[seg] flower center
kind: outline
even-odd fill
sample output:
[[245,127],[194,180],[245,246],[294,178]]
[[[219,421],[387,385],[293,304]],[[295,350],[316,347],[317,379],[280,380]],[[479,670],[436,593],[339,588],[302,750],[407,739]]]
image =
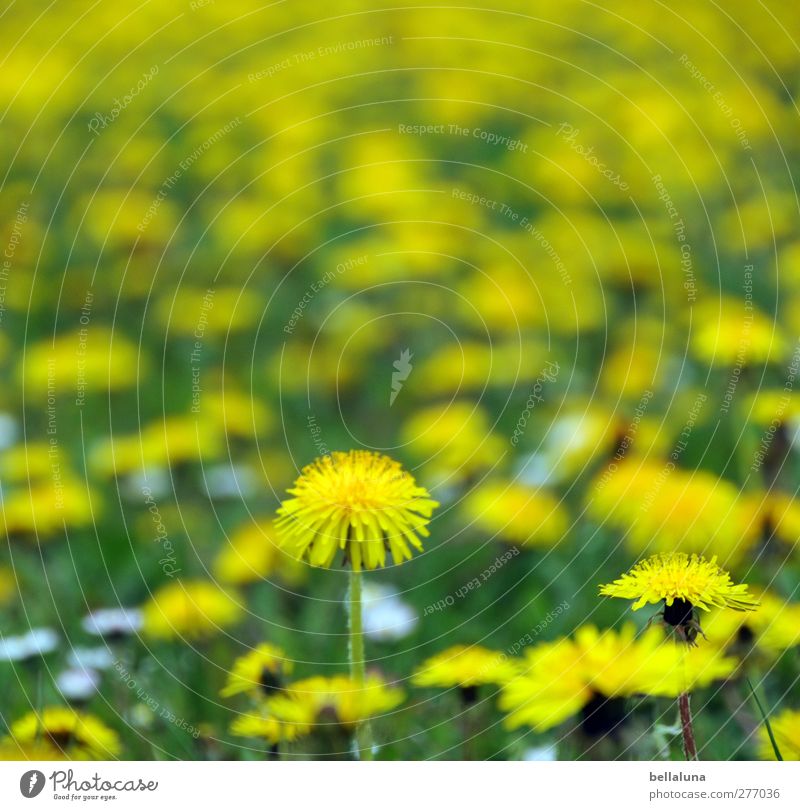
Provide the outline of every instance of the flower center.
[[689,624],[693,618],[694,607],[692,603],[687,600],[676,598],[671,605],[665,605],[664,614],[664,620],[666,624],[676,627],[685,626]]
[[627,717],[624,698],[608,698],[596,692],[591,699],[583,708],[581,714],[581,730],[590,737],[600,737],[608,735],[614,736],[618,734]]

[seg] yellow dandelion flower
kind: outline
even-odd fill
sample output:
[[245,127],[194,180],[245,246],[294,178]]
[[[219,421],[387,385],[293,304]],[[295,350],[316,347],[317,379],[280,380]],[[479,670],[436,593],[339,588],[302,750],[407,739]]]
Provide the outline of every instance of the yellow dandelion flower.
[[330,567],[338,550],[343,551],[355,571],[385,566],[387,546],[396,565],[412,557],[412,549],[423,551],[420,536],[427,537],[429,533],[426,527],[433,511],[438,505],[400,464],[386,456],[366,451],[354,450],[349,452],[336,452],[321,458],[304,468],[293,489],[287,491],[296,497],[285,500],[279,510],[275,525],[283,545],[315,566]]
[[305,572],[305,565],[280,548],[272,520],[248,522],[232,534],[229,541],[216,556],[213,563],[213,570],[216,577],[222,581],[234,585],[243,585],[264,580],[274,573],[279,574],[282,580],[294,584],[301,581]]
[[12,737],[0,738],[0,761],[62,761],[68,759],[64,752],[60,751],[51,744],[45,741],[23,742],[18,741]]
[[536,489],[514,482],[494,481],[483,483],[465,498],[464,506],[466,514],[480,528],[506,541],[524,546],[552,546],[559,542],[567,532],[569,520],[557,497],[544,490]]
[[774,491],[767,494],[763,504],[763,516],[769,528],[773,531],[776,538],[792,548],[800,547],[800,503],[790,495],[782,492]]
[[445,406],[439,405],[429,406],[413,413],[403,426],[402,440],[409,445],[409,450],[417,457],[425,460],[426,471],[433,478],[454,484],[494,465],[507,449],[507,442],[492,433],[492,425],[486,411],[470,402],[454,402]]
[[673,697],[683,692],[702,687],[733,672],[737,662],[710,646],[687,653],[686,649],[665,640],[663,632],[653,627],[637,638],[634,624],[627,623],[619,630],[600,630],[590,625],[579,628],[573,638],[563,638],[529,648],[520,664],[518,676],[503,686],[499,707],[508,714],[506,725],[512,729],[526,724],[538,731],[544,731],[579,713],[582,730],[593,736],[613,733],[624,723],[626,716],[625,698],[637,695]]
[[757,504],[751,499],[742,498],[736,486],[707,472],[681,470],[668,462],[642,461],[629,459],[600,473],[594,485],[588,489],[587,512],[592,518],[624,533],[626,545],[635,553],[680,551],[699,554],[714,553],[729,564],[736,563],[757,542],[760,529]]
[[745,309],[742,304],[734,299],[725,299],[719,304],[709,304],[697,307],[695,311],[696,323],[691,341],[692,352],[698,359],[712,365],[733,366],[738,362],[754,363],[779,362],[786,354],[788,343],[777,321],[756,309]]
[[487,684],[502,684],[517,675],[517,665],[504,654],[476,645],[456,645],[424,661],[415,671],[412,677],[412,684],[422,687],[439,687],[443,688],[458,687],[466,689]]
[[110,759],[121,753],[121,745],[117,733],[94,716],[67,707],[49,706],[38,712],[31,712],[12,724],[10,728],[10,735],[19,746],[47,744],[68,758],[75,759]]
[[201,581],[171,583],[156,591],[143,608],[143,629],[145,634],[153,638],[165,639],[179,637],[199,638],[210,636],[237,622],[243,615],[242,607],[231,595],[210,582]]
[[293,665],[291,661],[287,660],[284,651],[275,645],[263,643],[235,661],[232,671],[228,675],[225,686],[220,693],[223,698],[246,692],[254,694],[271,694],[282,689],[283,677],[291,672]]
[[[791,761],[800,761],[800,711],[794,710],[785,710],[770,719],[770,724],[779,750],[784,760]],[[763,760],[776,760],[775,754],[766,727],[762,725],[758,732],[758,757]]]
[[783,651],[800,645],[800,603],[790,603],[770,592],[758,592],[753,595],[759,599],[759,610],[752,612],[735,612],[724,610],[713,610],[703,622],[703,631],[710,642],[724,648],[734,646],[746,648],[752,646],[768,656],[773,657],[780,655]]
[[271,745],[277,745],[283,742],[291,742],[310,733],[314,720],[314,707],[289,698],[279,699],[275,698],[264,703],[259,714],[242,715],[231,724],[230,731],[236,736],[250,737],[263,739]]
[[656,555],[639,563],[612,583],[600,586],[600,595],[616,597],[635,600],[632,610],[637,610],[647,604],[664,603],[663,617],[665,624],[675,628],[686,640],[692,643],[699,629],[695,608],[707,611],[712,606],[742,611],[754,610],[760,605],[756,597],[749,593],[747,584],[734,585],[729,574],[718,567],[715,556],[709,562],[705,558],[678,552]]
[[313,709],[317,724],[321,725],[331,722],[328,718],[331,714],[338,725],[351,729],[364,721],[395,709],[405,698],[403,691],[397,687],[389,686],[376,676],[367,676],[362,687],[350,676],[338,675],[329,677],[316,676],[292,683],[287,687],[285,699],[295,701]]

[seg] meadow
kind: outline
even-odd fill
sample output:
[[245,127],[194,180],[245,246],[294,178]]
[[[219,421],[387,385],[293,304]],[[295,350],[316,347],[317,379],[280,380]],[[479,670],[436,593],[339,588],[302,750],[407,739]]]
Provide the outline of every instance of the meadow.
[[35,5],[8,1],[0,12],[5,39],[0,88],[0,364],[5,381],[0,397],[0,759],[318,759],[705,760],[800,759],[800,504],[800,240],[798,228],[800,18],[785,3],[619,2],[606,9],[582,0],[503,1],[450,7],[426,2],[255,3],[249,0]]

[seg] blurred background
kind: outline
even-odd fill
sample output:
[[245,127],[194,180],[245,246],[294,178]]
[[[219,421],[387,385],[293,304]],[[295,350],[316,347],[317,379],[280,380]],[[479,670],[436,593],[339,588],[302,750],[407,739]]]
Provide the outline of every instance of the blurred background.
[[[368,666],[405,690],[405,702],[377,731],[385,759],[464,757],[457,695],[412,687],[407,678],[423,660],[458,642],[508,651],[528,634],[551,641],[588,622],[610,628],[630,618],[627,606],[598,599],[596,590],[651,552],[676,549],[718,556],[736,578],[772,592],[787,609],[798,599],[798,401],[793,392],[800,363],[800,243],[797,226],[799,19],[785,3],[623,2],[606,9],[581,1],[471,3],[469,8],[342,0],[331,10],[300,2],[145,2],[130,8],[102,0],[93,4],[6,4],[2,13],[0,272],[0,484],[4,536],[0,556],[0,727],[46,705],[78,706],[117,732],[121,758],[261,758],[265,745],[229,733],[244,705],[218,695],[233,661],[263,640],[284,648],[298,676],[346,672],[345,572],[309,569],[276,547],[270,521],[302,466],[331,451],[363,447],[396,457],[440,502],[424,552],[399,568],[369,573]],[[471,757],[587,756],[567,732],[507,731],[488,687],[481,702]],[[796,632],[779,650],[760,653],[758,677],[774,709],[798,707]],[[718,690],[697,722],[710,758],[753,757],[746,733],[713,734],[731,714],[729,695]],[[651,759],[663,750],[649,737],[609,755]]]

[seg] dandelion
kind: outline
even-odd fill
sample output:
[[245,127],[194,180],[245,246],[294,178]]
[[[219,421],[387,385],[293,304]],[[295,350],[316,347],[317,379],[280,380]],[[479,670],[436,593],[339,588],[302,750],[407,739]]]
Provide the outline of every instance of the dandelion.
[[465,498],[465,509],[469,518],[475,521],[478,528],[496,535],[500,539],[527,547],[550,547],[558,543],[567,532],[569,522],[558,498],[547,492],[513,482],[499,481],[482,484]]
[[717,565],[715,556],[709,562],[702,557],[676,552],[671,554],[663,553],[642,561],[613,583],[601,586],[600,594],[634,600],[633,610],[638,610],[646,604],[664,602],[663,617],[665,624],[675,628],[680,636],[692,644],[700,628],[695,613],[695,607],[707,611],[713,606],[741,611],[755,610],[759,605],[758,600],[749,592],[746,584],[734,585],[729,575]]
[[171,583],[156,591],[143,609],[143,632],[153,638],[167,639],[176,637],[205,638],[237,622],[243,614],[241,606],[225,591],[210,582],[196,581],[187,583],[179,582]]
[[68,707],[50,706],[38,711],[31,712],[12,724],[10,728],[10,735],[18,745],[23,746],[44,742],[68,758],[81,760],[110,759],[118,755],[122,751],[117,733],[94,716]]
[[517,665],[504,654],[478,645],[456,645],[428,659],[419,666],[412,677],[412,684],[422,687],[460,688],[466,704],[475,701],[478,687],[490,684],[499,685],[505,683],[519,673]]
[[284,676],[292,672],[293,663],[287,659],[283,650],[273,644],[263,643],[235,661],[232,671],[228,675],[225,686],[220,693],[223,698],[242,693],[269,695],[282,689]]
[[385,566],[387,550],[396,565],[412,557],[412,549],[423,551],[420,536],[427,537],[429,533],[426,527],[433,511],[438,505],[399,463],[385,456],[366,451],[353,450],[348,453],[337,452],[321,458],[304,468],[293,489],[287,490],[295,497],[285,500],[279,510],[275,524],[282,543],[315,566],[329,568],[340,550],[355,571]]
[[[365,667],[361,570],[385,566],[387,549],[396,565],[412,557],[412,548],[422,552],[421,536],[429,536],[427,526],[433,511],[439,504],[395,461],[386,456],[367,451],[354,450],[349,452],[334,452],[305,467],[290,493],[294,497],[284,501],[279,509],[275,526],[282,544],[299,557],[307,559],[313,566],[330,567],[340,550],[351,566],[349,602],[351,675],[358,688],[365,688]],[[357,744],[365,759],[372,759],[372,745],[369,724],[365,722],[356,728]]]
[[[769,720],[777,746],[783,759],[794,761],[800,760],[800,711],[794,710],[785,710]],[[776,756],[765,725],[761,725],[758,732],[758,757],[763,760],[775,760]]]
[[[674,629],[679,638],[694,647],[698,633],[703,634],[694,608],[708,611],[710,606],[741,611],[755,610],[759,605],[757,598],[748,592],[748,586],[744,584],[734,585],[729,575],[717,565],[715,556],[709,561],[695,555],[676,552],[657,555],[641,562],[613,583],[601,586],[599,594],[636,600],[632,608],[636,611],[646,604],[664,602],[663,616],[664,624]],[[678,695],[679,710],[686,758],[691,761],[697,758],[688,688]],[[686,657],[685,662],[696,661],[696,657]]]
[[736,659],[725,657],[718,649],[708,646],[701,649],[689,668],[680,648],[665,642],[663,632],[654,626],[637,639],[634,624],[628,622],[619,630],[601,630],[591,625],[581,626],[572,637],[544,643],[528,649],[518,669],[518,674],[503,686],[499,707],[508,714],[506,726],[512,729],[527,724],[541,733],[578,714],[581,729],[589,738],[617,734],[627,719],[626,699],[636,695],[674,697],[684,691],[705,686],[718,679],[727,677],[736,667]]

